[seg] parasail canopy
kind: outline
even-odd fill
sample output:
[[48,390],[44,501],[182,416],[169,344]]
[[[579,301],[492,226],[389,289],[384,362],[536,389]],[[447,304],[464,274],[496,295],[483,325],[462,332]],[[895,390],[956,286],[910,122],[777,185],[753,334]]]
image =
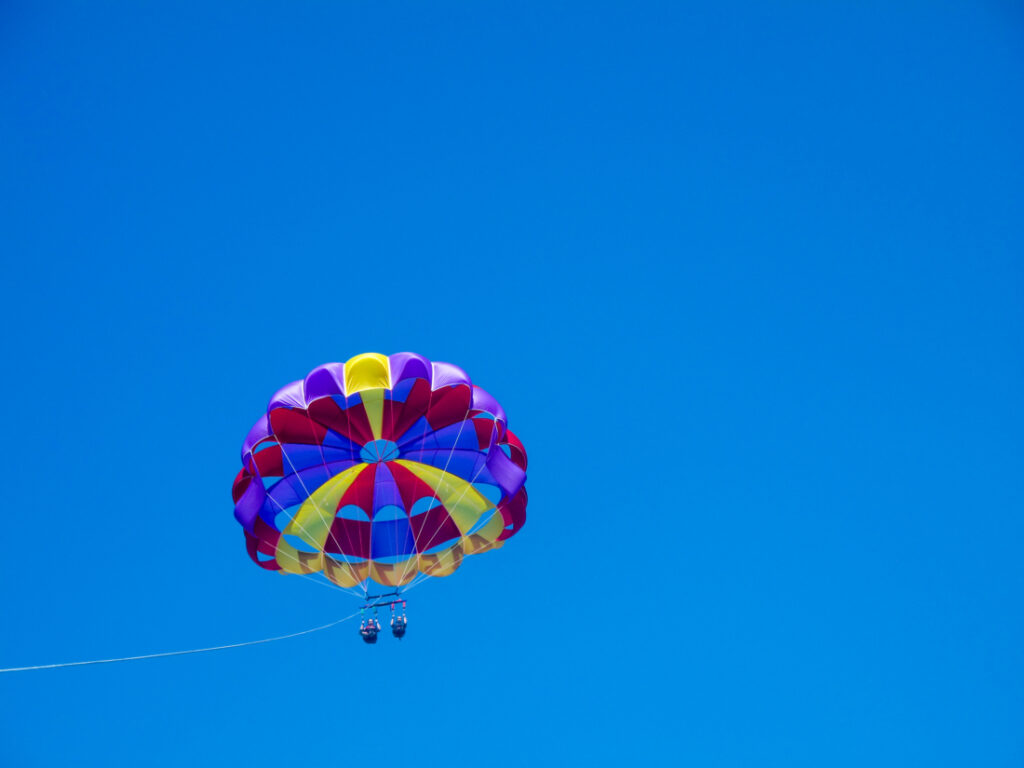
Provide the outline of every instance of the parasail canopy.
[[527,456],[522,444],[507,427],[507,417],[498,402],[453,364],[432,362],[414,353],[383,354],[365,353],[343,363],[324,364],[276,393],[242,445],[242,468],[234,482],[235,517],[243,527],[249,556],[263,568],[296,574],[322,573],[342,588],[363,584],[368,580],[395,587],[410,583],[416,576],[448,576],[456,570],[465,557],[500,547],[525,524]]

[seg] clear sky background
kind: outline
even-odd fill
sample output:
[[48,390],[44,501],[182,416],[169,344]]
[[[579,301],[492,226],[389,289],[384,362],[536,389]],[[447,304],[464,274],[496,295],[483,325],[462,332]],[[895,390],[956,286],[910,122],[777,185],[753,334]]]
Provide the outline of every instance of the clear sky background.
[[229,496],[242,439],[277,387],[354,353],[412,351],[460,365],[502,402],[530,454],[528,523],[509,545],[411,593],[409,637],[365,648],[351,623],[298,639],[205,655],[0,676],[0,762],[7,766],[414,764],[780,766],[1020,766],[1024,761],[1024,565],[1022,561],[1024,149],[1024,13],[1015,2],[825,3],[7,3],[0,8],[0,208],[4,517],[0,581],[0,667],[118,656],[250,640],[324,624],[358,607],[347,596],[259,569],[248,560]]

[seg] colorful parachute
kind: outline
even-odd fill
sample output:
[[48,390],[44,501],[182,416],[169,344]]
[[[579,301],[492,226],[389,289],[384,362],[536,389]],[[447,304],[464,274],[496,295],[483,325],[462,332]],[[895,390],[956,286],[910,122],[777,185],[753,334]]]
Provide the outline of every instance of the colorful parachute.
[[527,500],[525,486],[527,458],[522,444],[508,428],[505,412],[490,394],[472,384],[465,372],[452,364],[431,362],[413,353],[386,355],[369,353],[316,368],[303,380],[291,383],[272,397],[265,414],[250,431],[242,446],[242,468],[234,483],[235,518],[243,525],[249,556],[263,568],[301,574],[320,572],[341,587],[360,585],[368,579],[387,586],[406,585],[419,574],[443,577],[456,571],[464,557],[500,547],[524,525]]

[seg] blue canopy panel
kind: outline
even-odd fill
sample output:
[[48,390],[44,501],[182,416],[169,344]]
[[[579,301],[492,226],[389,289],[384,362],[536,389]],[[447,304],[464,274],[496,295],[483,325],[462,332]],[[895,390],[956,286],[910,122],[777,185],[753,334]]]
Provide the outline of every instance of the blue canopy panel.
[[408,518],[400,519],[376,520],[372,523],[370,536],[371,546],[371,558],[378,561],[399,556],[407,556],[416,553],[414,537]]

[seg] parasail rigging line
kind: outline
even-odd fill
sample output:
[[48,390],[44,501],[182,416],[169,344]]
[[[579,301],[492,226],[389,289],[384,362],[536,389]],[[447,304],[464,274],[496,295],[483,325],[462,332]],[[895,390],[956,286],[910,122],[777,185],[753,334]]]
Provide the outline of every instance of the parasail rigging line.
[[[361,580],[356,579],[357,574],[352,563],[332,557],[323,551],[325,547],[321,547],[321,552],[324,558],[328,558],[333,562],[344,565],[355,583],[360,583]],[[328,526],[328,535],[334,544],[337,551],[340,554],[344,552],[333,531],[333,522],[337,515],[337,508],[332,514],[332,522]],[[324,452],[324,445],[319,442],[318,447],[321,457],[324,469],[328,477],[331,477],[331,472],[327,465],[326,456]],[[326,524],[326,519],[323,511],[318,504],[314,500],[314,504],[321,519],[322,523]],[[282,455],[285,449],[275,434],[275,438],[282,449]],[[295,469],[294,464],[289,456],[288,460],[293,469]],[[307,404],[307,415],[311,420],[315,421],[309,414]],[[358,596],[358,592],[352,592],[353,596]],[[302,486],[305,488],[304,481]],[[326,572],[324,577],[327,578]],[[368,590],[364,589],[364,593]]]
[[[345,588],[328,579],[328,582],[321,582],[306,573],[298,572],[294,574],[290,572],[285,572],[291,575],[299,575],[308,578],[316,583],[331,587],[345,594],[360,600],[363,600],[363,595]],[[303,568],[304,564],[296,556],[284,551],[279,551],[275,555],[283,554]],[[287,513],[287,510],[268,492],[267,497],[282,511]],[[296,525],[308,538],[312,538],[303,526],[296,521]]]
[[195,649],[174,651],[115,658],[39,665],[31,666],[4,668],[0,668],[0,673],[5,673],[36,670],[113,663],[203,653],[269,643],[309,634],[330,628],[355,617],[360,613],[356,612],[349,615],[323,625],[284,635],[238,643]]
[[[482,472],[486,465],[486,461],[483,461],[465,487],[453,506],[453,508],[457,508],[467,492]],[[437,568],[441,561],[419,574],[410,581],[409,589],[415,584],[421,583],[431,576],[431,572]],[[429,540],[425,550],[429,550],[432,546],[437,532],[436,530]],[[485,526],[498,510],[496,505],[490,513],[484,523]],[[460,538],[460,542],[467,538],[468,534],[463,534]],[[496,430],[496,420],[492,425],[492,430]],[[475,528],[479,524],[479,520],[474,525]],[[449,460],[452,455],[450,451]],[[403,580],[405,575],[403,571]]]
[[[324,513],[314,496],[310,492],[301,474],[285,451],[284,446],[278,437],[274,435],[274,439],[277,443],[281,451],[282,455],[288,462],[292,469],[294,475],[298,480],[306,494],[308,500],[312,501],[315,509],[320,517],[322,522],[326,521]],[[304,527],[295,520],[295,514],[291,518],[306,536],[310,545],[315,546],[315,539],[308,533]],[[328,534],[334,541],[336,548],[342,551],[329,526]],[[282,511],[287,511],[269,493],[267,494]],[[320,446],[320,454],[326,470],[326,461],[323,455],[322,446]],[[354,579],[355,576],[354,570],[350,565],[346,563]],[[326,554],[322,552],[321,546],[321,556],[326,558]],[[358,596],[358,593],[352,593],[353,595]]]
[[[442,484],[455,449],[457,445],[465,426],[466,422],[470,420],[471,406],[472,400],[470,400],[470,405],[467,409],[460,424],[458,432],[449,451],[445,464],[433,490],[433,495],[436,499],[441,484]],[[414,558],[409,558],[404,566],[399,582],[403,581],[407,574],[408,564]],[[436,530],[430,539],[431,543],[438,532]],[[428,546],[423,550],[425,551],[433,545],[428,543]],[[418,562],[418,554],[416,559]]]
[[[438,562],[433,566],[422,572],[406,586],[402,588],[404,594],[432,578],[432,571],[437,569],[441,562]],[[495,514],[499,511],[497,507],[493,507],[484,523],[485,526]],[[464,541],[468,535],[463,535],[459,541]]]

